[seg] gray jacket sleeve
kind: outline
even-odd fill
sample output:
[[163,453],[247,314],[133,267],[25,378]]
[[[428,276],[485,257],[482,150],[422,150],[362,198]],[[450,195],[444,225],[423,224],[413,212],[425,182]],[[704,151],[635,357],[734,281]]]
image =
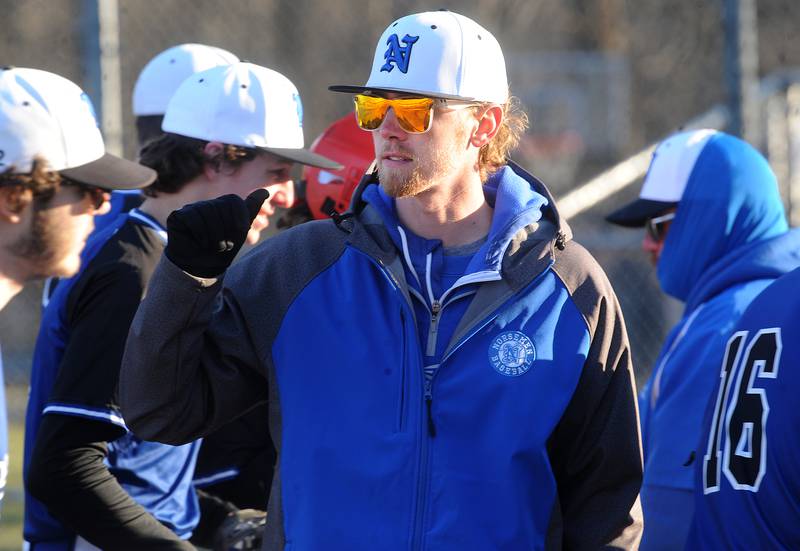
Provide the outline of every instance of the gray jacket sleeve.
[[559,487],[560,512],[563,517],[562,548],[567,549],[637,549],[643,526],[639,495],[642,478],[641,442],[632,362],[627,334],[619,303],[604,273],[589,254],[578,244],[571,241],[557,259],[554,270],[568,288],[575,303],[583,315],[591,336],[591,344],[581,377],[572,399],[549,443],[550,453]]
[[192,441],[240,415],[267,398],[267,383],[261,360],[235,297],[219,280],[210,285],[191,277],[163,256],[150,281],[146,297],[141,303],[131,326],[122,363],[119,386],[120,403],[126,424],[141,438],[176,445]]

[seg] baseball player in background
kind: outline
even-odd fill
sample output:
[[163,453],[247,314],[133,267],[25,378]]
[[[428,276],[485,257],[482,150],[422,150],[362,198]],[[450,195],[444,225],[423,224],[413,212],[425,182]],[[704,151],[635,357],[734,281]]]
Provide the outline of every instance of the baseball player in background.
[[[237,509],[265,509],[274,461],[274,447],[263,429],[266,425],[265,408],[261,408],[229,424],[204,439],[199,451],[194,482],[200,500],[201,520],[192,538],[202,540],[212,538],[220,523]],[[171,47],[154,56],[141,71],[135,83],[132,96],[132,109],[135,116],[139,148],[163,135],[162,124],[169,100],[182,82],[191,75],[215,67],[228,65],[239,61],[236,55],[220,48],[201,44],[188,43]],[[264,206],[257,230],[265,230],[275,207],[288,207],[294,199],[294,183],[289,180],[270,185],[270,197]],[[112,195],[112,211],[119,198],[119,211],[126,212],[141,203],[142,194]],[[112,219],[113,214],[102,218]]]
[[662,291],[685,303],[684,315],[668,335],[652,373],[639,398],[645,461],[642,504],[646,521],[641,550],[682,549],[693,515],[694,464],[702,454],[700,420],[717,381],[727,342],[736,321],[753,298],[779,276],[800,265],[800,231],[789,231],[774,175],[763,156],[742,140],[715,130],[698,130],[676,134],[662,142],[655,152],[638,199],[607,216],[610,222],[626,226],[646,226],[643,248],[655,263]]
[[[145,191],[147,198],[141,206],[120,217],[86,244],[83,267],[75,277],[61,282],[45,312],[35,352],[26,425],[26,503],[25,538],[33,550],[86,548],[119,549],[185,549],[201,514],[192,481],[199,440],[176,447],[145,441],[130,431],[117,406],[116,389],[121,356],[128,327],[168,236],[164,227],[168,213],[187,203],[228,193],[244,196],[259,189],[259,204],[249,215],[255,218],[269,187],[286,185],[293,160],[331,167],[336,165],[302,149],[301,108],[299,94],[288,79],[269,69],[246,63],[237,63],[200,72],[185,81],[171,99],[162,125],[165,135],[148,143],[141,153],[142,163],[155,169],[159,178]],[[250,229],[252,240],[257,240],[258,229]],[[208,547],[214,542],[197,542]]]
[[246,234],[261,197],[228,197],[187,205],[167,218],[169,242],[131,327],[120,380],[120,395],[126,422],[143,437],[175,444],[191,441],[267,399],[271,434],[280,456],[268,510],[264,549],[500,549],[636,547],[641,526],[638,504],[641,458],[630,352],[618,302],[601,269],[584,249],[575,244],[545,185],[506,158],[526,125],[510,99],[502,50],[492,34],[470,19],[446,10],[409,15],[391,23],[379,40],[368,84],[334,88],[353,93],[359,126],[372,134],[378,170],[357,189],[350,211],[332,220],[304,223],[269,239],[228,269]]
[[[169,100],[182,82],[191,75],[216,67],[229,65],[239,61],[236,55],[221,48],[199,44],[189,43],[169,48],[154,57],[142,70],[134,86],[132,103],[140,149],[149,142],[163,135],[162,122]],[[270,218],[275,212],[275,208],[286,208],[294,203],[294,185],[292,179],[280,184],[271,185],[269,200],[265,202],[249,236],[248,243],[254,244],[260,232],[268,227]]]
[[[132,108],[136,123],[139,150],[149,141],[161,135],[161,123],[169,100],[176,89],[190,75],[216,66],[229,64],[239,60],[235,55],[225,50],[211,46],[190,43],[174,46],[161,52],[151,59],[140,72],[134,85],[132,101]],[[111,193],[110,206],[107,211],[95,217],[94,224],[94,232],[99,232],[119,216],[140,205],[144,198],[139,190],[116,190]],[[58,282],[57,278],[51,278],[46,281],[43,292],[43,306],[46,306]]]
[[743,550],[764,549],[800,549],[800,472],[798,468],[800,409],[797,405],[797,391],[800,386],[800,314],[800,270],[795,270],[775,281],[754,299],[737,324],[727,342],[724,359],[718,367],[717,386],[707,409],[695,467],[695,513],[686,548],[691,551],[713,549]]
[[[184,80],[193,74],[218,66],[225,65],[239,61],[236,55],[223,49],[203,44],[187,43],[171,47],[154,56],[140,72],[134,84],[132,96],[132,110],[135,120],[139,152],[148,142],[162,135],[161,124],[170,98]],[[96,226],[100,228],[114,220],[117,215],[140,205],[143,199],[140,193],[118,193],[112,193],[111,203],[112,208],[110,213],[96,221]]]
[[[137,188],[149,184],[155,176],[151,170],[107,154],[89,97],[73,83],[52,73],[25,68],[2,68],[0,72],[0,310],[30,281],[51,276],[72,276],[80,266],[80,253],[92,228],[94,215],[108,211],[108,192],[113,189]],[[5,485],[8,468],[8,450],[6,410],[0,358],[0,500]]]

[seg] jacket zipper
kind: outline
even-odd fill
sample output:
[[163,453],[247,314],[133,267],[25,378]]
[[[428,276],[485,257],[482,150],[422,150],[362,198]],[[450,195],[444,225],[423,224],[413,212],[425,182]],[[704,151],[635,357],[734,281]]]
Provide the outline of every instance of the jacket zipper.
[[439,317],[442,307],[441,303],[437,300],[434,300],[431,305],[431,316],[427,342],[426,356],[430,357],[435,355],[438,333]]
[[[436,435],[436,429],[432,417],[432,386],[445,361],[468,340],[498,316],[500,309],[519,293],[515,293],[496,310],[493,314],[475,327],[451,349],[447,351],[431,379],[430,383],[426,382],[424,371],[422,375],[425,407],[420,418],[420,428],[418,435],[420,446],[420,457],[418,467],[417,496],[416,502],[415,519],[412,534],[412,550],[422,549],[422,528],[424,520],[426,489],[428,484],[429,472],[428,465],[430,440]],[[359,251],[378,267],[386,276],[403,299],[402,301],[413,313],[413,307],[400,290],[399,282],[383,263],[365,253]],[[431,308],[432,324],[436,321],[436,332],[438,332],[438,317],[441,311],[441,303],[434,301],[439,306],[435,314]],[[548,272],[552,262],[524,288],[526,289],[536,282]],[[430,329],[428,347],[430,346]]]

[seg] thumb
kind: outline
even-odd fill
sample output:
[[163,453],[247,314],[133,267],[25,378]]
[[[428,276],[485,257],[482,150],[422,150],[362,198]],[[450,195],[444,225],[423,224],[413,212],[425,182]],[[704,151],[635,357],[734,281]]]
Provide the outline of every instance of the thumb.
[[251,224],[253,222],[265,200],[269,197],[269,192],[265,189],[257,189],[248,195],[245,202],[249,215]]

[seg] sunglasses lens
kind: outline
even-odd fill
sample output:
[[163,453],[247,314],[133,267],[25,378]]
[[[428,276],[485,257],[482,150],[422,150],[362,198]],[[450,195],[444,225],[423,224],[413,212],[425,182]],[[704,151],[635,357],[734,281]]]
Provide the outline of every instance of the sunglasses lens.
[[400,126],[404,131],[412,133],[422,133],[428,130],[432,119],[433,105],[433,100],[428,98],[415,99],[408,99],[394,100],[393,106]]
[[383,98],[360,95],[356,95],[354,98],[356,118],[359,127],[365,130],[378,130],[385,117],[389,106],[388,101]]
[[366,130],[376,130],[382,125],[389,108],[393,109],[400,126],[404,131],[411,133],[424,133],[431,125],[434,100],[426,98],[389,99],[360,95],[356,95],[354,99],[355,103],[356,116],[359,127]]

